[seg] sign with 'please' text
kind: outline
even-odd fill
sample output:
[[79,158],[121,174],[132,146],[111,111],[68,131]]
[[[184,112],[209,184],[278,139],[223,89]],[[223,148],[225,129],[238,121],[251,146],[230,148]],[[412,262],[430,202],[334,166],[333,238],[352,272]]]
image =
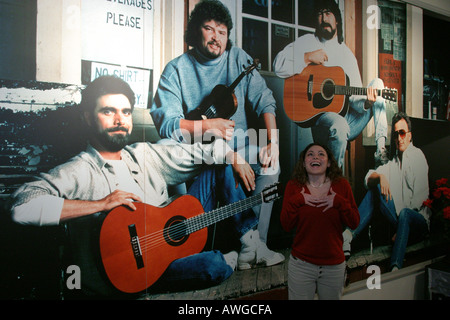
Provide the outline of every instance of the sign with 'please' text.
[[82,0],[81,7],[81,22],[82,60],[96,61],[143,68],[152,69],[153,16],[153,0]]

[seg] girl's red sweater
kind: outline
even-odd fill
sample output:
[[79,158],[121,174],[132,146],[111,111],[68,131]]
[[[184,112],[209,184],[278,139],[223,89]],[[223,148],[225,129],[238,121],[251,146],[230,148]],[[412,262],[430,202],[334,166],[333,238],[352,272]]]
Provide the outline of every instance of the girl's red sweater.
[[331,183],[331,188],[336,194],[334,200],[333,207],[323,212],[324,207],[313,207],[305,204],[305,200],[301,192],[304,187],[306,193],[311,193],[306,185],[301,185],[297,182],[293,180],[289,181],[286,187],[280,217],[282,227],[288,232],[295,230],[295,234],[292,246],[292,255],[300,259],[316,265],[333,265],[342,263],[345,259],[342,246],[343,242],[342,234],[345,228],[355,229],[359,223],[359,214],[350,185],[345,178],[341,178]]

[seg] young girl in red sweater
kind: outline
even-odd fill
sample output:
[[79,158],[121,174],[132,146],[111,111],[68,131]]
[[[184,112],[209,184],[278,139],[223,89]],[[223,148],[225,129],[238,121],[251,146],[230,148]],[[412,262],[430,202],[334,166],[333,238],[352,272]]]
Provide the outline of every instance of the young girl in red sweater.
[[317,291],[319,299],[341,299],[345,278],[345,258],[342,247],[343,242],[342,233],[346,227],[353,229],[359,225],[359,214],[350,185],[344,177],[335,159],[327,147],[313,142],[302,153],[294,171],[293,178],[287,183],[280,217],[283,228],[288,232],[295,230],[288,270],[289,299],[313,299]]

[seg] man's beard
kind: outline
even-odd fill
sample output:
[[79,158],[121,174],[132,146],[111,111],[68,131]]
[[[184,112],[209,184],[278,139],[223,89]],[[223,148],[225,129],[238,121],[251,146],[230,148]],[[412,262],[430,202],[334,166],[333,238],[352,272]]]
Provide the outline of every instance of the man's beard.
[[[100,132],[96,131],[95,137],[102,146],[107,150],[111,152],[116,152],[121,150],[129,143],[129,139],[130,135],[127,129],[123,127],[116,127],[112,128],[108,128]],[[117,132],[120,131],[126,132],[126,134],[116,134],[110,135],[109,132]]]
[[202,51],[203,55],[206,57],[210,59],[214,59],[218,58],[221,54],[220,51],[220,47],[217,42],[211,41],[207,43],[207,45],[211,44],[215,45],[219,48],[219,52],[213,52],[208,49],[209,48],[204,48]]
[[[327,23],[322,23],[316,30],[316,34],[319,39],[328,40],[332,39],[336,33],[336,29],[334,29]],[[325,27],[330,27],[331,29],[331,31],[326,30]]]

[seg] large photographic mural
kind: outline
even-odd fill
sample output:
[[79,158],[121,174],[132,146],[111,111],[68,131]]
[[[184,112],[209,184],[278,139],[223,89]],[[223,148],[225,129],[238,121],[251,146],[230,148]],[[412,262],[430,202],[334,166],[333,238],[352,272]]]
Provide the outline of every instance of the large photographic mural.
[[[10,218],[11,195],[21,186],[86,149],[88,132],[84,129],[80,110],[81,94],[86,85],[103,76],[114,75],[128,83],[136,96],[134,142],[150,141],[159,145],[164,132],[159,130],[178,107],[187,114],[197,100],[195,93],[184,88],[214,87],[219,84],[229,86],[240,76],[233,89],[237,101],[236,112],[228,121],[234,121],[232,131],[230,144],[235,150],[239,149],[235,133],[243,133],[247,142],[256,132],[258,167],[248,168],[263,178],[263,155],[283,188],[277,200],[269,206],[268,217],[258,216],[260,220],[266,219],[263,243],[278,266],[297,259],[309,261],[307,255],[291,256],[291,252],[301,252],[296,231],[304,227],[299,223],[290,232],[285,229],[280,217],[288,205],[282,197],[285,186],[291,182],[302,152],[311,142],[327,147],[350,186],[363,228],[345,225],[331,240],[320,245],[338,244],[339,257],[345,258],[347,283],[362,279],[354,275],[374,264],[386,272],[413,264],[423,252],[428,252],[427,259],[446,253],[449,242],[448,215],[449,143],[448,106],[448,78],[433,77],[427,69],[433,62],[425,61],[423,118],[399,119],[393,116],[399,112],[406,112],[407,36],[407,4],[391,1],[380,1],[365,13],[366,21],[356,18],[363,28],[375,28],[378,38],[374,76],[366,84],[361,51],[364,45],[354,40],[365,40],[357,27],[351,26],[345,14],[360,15],[345,8],[348,1],[270,1],[249,0],[221,1],[229,8],[234,25],[230,37],[234,39],[233,47],[239,47],[239,65],[245,52],[247,61],[225,76],[221,77],[231,69],[230,64],[214,78],[197,85],[197,78],[203,77],[202,68],[185,70],[178,57],[170,67],[181,77],[178,82],[171,79],[163,67],[159,76],[154,73],[159,56],[153,34],[155,9],[161,6],[153,0],[141,1],[82,0],[79,7],[71,7],[79,16],[81,40],[80,82],[76,84],[56,83],[16,78],[0,72],[0,187],[2,235],[0,247],[3,254],[0,272],[4,286],[0,297],[7,299],[60,299],[63,291],[59,286],[71,277],[67,272],[61,281],[61,270],[66,271],[68,238],[66,225],[40,228],[15,224]],[[216,250],[240,250],[241,242],[229,240],[226,222],[209,232],[207,245]],[[404,239],[400,234],[401,216],[405,210],[420,220]],[[189,42],[184,55],[192,59],[219,59],[222,53],[212,58]],[[367,194],[376,199],[377,190],[383,196],[393,196],[391,216],[383,210],[383,201],[367,200]],[[43,272],[46,263],[29,263],[26,256],[33,257],[45,251],[50,272]],[[327,175],[322,184],[304,182],[305,189],[317,190],[330,181]],[[184,291],[182,284],[175,289],[159,288],[154,292]],[[259,105],[267,100],[275,107],[269,112]],[[382,173],[390,183],[390,192],[384,192]],[[206,43],[210,53],[223,44]],[[443,207],[433,206],[433,198],[443,199]],[[330,183],[322,200],[334,192]],[[257,59],[257,69],[248,68],[253,59]],[[247,148],[242,156],[251,166]],[[271,167],[276,157],[280,172]],[[388,177],[395,166],[398,177]],[[157,109],[162,106],[167,108],[163,116]],[[204,29],[220,30],[219,24]],[[274,122],[262,115],[272,113]],[[16,247],[25,254],[18,259]],[[288,266],[278,269],[287,274]],[[176,117],[184,119],[186,114],[182,113]],[[409,142],[401,149],[404,140]],[[395,179],[403,182],[393,184]]]

